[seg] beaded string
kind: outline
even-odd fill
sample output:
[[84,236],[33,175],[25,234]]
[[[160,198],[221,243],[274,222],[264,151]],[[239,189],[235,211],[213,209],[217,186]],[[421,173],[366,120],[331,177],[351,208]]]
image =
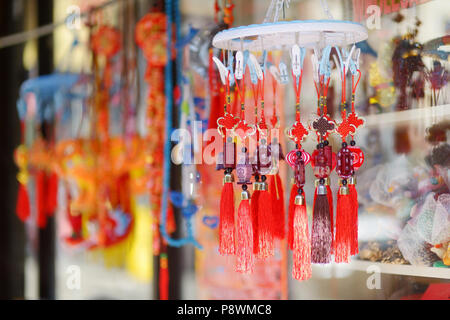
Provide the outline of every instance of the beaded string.
[[[179,239],[174,239],[167,233],[166,226],[168,206],[169,190],[170,186],[171,144],[170,136],[173,126],[172,118],[173,114],[173,102],[172,98],[173,88],[173,68],[170,59],[172,55],[172,37],[173,9],[174,7],[173,0],[166,0],[165,6],[167,19],[167,51],[166,53],[169,58],[165,68],[165,88],[166,102],[165,123],[166,121],[165,132],[166,138],[164,146],[164,159],[165,159],[163,167],[163,191],[162,196],[160,233],[170,246],[176,247],[180,247],[189,243],[201,249],[202,247],[193,236],[193,228],[191,220],[193,218],[186,219],[187,237]],[[178,10],[178,5],[175,5],[175,10]],[[177,0],[174,1],[178,4]]]

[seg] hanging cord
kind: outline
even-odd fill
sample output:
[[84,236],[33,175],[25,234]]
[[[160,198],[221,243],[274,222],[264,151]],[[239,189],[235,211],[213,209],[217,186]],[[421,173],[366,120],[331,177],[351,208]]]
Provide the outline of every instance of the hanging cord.
[[357,68],[357,72],[359,75],[357,80],[355,84],[355,76],[356,75],[352,74],[352,94],[351,107],[352,113],[355,113],[355,100],[356,90],[358,85],[361,78],[361,71],[358,69]]
[[[292,75],[294,80],[293,82],[293,86],[296,97],[296,121],[299,122],[300,122],[300,102],[301,90],[302,82],[303,68],[300,73],[300,76],[298,77],[295,76],[293,71],[292,70]],[[316,89],[317,91],[317,87],[316,85]]]
[[231,112],[231,101],[230,84],[230,71],[228,71],[228,74],[226,80],[226,99],[224,107],[224,113],[225,115],[229,113],[230,110]]
[[[355,76],[356,75],[352,74],[352,86],[351,109],[351,113],[354,115],[352,116],[356,115],[355,105],[355,101],[356,91],[358,85],[361,78],[361,72],[358,68],[356,71],[358,74],[358,78],[355,84]],[[355,135],[351,134],[352,140],[354,140],[354,136]]]
[[327,98],[329,86],[331,78],[329,77],[325,86],[325,82],[323,82],[323,98],[322,96],[323,102],[323,111],[322,115],[326,115],[328,114],[327,105]]
[[[273,101],[273,107],[272,122],[276,124],[278,120],[276,109],[276,103],[277,95],[276,97],[277,91],[277,82],[274,76],[273,75],[272,79]],[[273,126],[275,126],[274,124]]]
[[[161,234],[170,246],[176,247],[180,247],[189,243],[201,249],[202,247],[193,236],[193,227],[191,219],[186,219],[187,237],[180,239],[175,239],[171,238],[166,229],[167,214],[169,203],[170,176],[171,158],[171,141],[170,137],[173,127],[172,119],[173,113],[173,66],[170,58],[172,55],[172,37],[173,9],[174,7],[173,0],[166,0],[165,6],[167,19],[167,53],[168,58],[165,70],[165,85],[166,105],[165,120],[166,124],[165,129],[164,157],[163,172],[163,190],[162,197],[160,229]],[[175,4],[179,4],[177,0]]]
[[259,80],[256,86],[252,82],[252,88],[254,100],[255,110],[255,125],[257,125],[258,121],[258,103],[260,92],[260,83]]
[[265,85],[265,76],[263,72],[261,83],[261,93],[260,91],[261,97],[261,122],[264,126],[266,124],[265,115],[265,103],[264,99]]
[[328,79],[325,84],[324,76],[323,75],[319,77],[319,81],[317,84],[314,80],[314,83],[318,99],[318,107],[317,112],[318,116],[322,116],[327,114],[327,96],[330,82],[331,78],[329,76]]
[[241,104],[240,114],[240,118],[241,120],[245,120],[245,76],[242,77],[241,83],[241,87],[240,87],[235,75],[234,76],[234,77],[238,94]]

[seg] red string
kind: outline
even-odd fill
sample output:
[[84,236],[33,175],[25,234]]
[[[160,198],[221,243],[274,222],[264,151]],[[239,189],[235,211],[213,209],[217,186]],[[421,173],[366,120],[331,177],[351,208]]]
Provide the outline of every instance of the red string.
[[258,120],[258,102],[260,91],[260,84],[258,80],[258,83],[255,89],[255,86],[252,82],[252,90],[254,99],[255,111],[255,125],[257,124]]
[[275,120],[276,116],[276,99],[277,83],[275,78],[273,75],[272,79],[273,99],[273,117]]
[[329,78],[325,87],[324,92],[324,102],[323,115],[326,115],[328,113],[327,108],[327,96],[330,82],[331,78]]
[[225,109],[225,113],[228,113],[230,111],[228,107],[229,107],[230,101],[230,80],[229,82],[230,76],[230,71],[228,71],[228,74],[226,80],[226,98]]
[[[300,99],[302,82],[302,77],[303,71],[302,69],[299,78],[298,85],[295,83],[297,82],[296,75],[295,77],[293,70],[292,72],[293,80],[294,78],[293,84],[294,90],[296,95],[297,103],[300,103]],[[316,83],[314,81],[315,87],[316,85],[316,90],[319,96],[319,92],[318,92]]]
[[344,66],[342,76],[342,84],[341,101],[343,105],[345,103],[346,93],[346,79],[345,75],[346,71]]
[[245,110],[243,107],[243,106],[245,103],[245,78],[244,74],[241,81],[242,87],[242,91],[241,88],[239,85],[235,75],[234,76],[236,86],[241,103],[241,111],[240,115],[241,119],[245,119]]
[[261,88],[261,121],[264,125],[265,123],[265,118],[264,105],[264,101],[265,83],[265,77],[263,72],[263,77],[261,83],[262,83]]
[[354,100],[356,89],[357,87],[361,78],[361,71],[358,69],[357,71],[359,75],[358,77],[358,81],[357,79],[356,84],[354,84],[354,75],[352,75],[352,113],[355,113],[355,98]]

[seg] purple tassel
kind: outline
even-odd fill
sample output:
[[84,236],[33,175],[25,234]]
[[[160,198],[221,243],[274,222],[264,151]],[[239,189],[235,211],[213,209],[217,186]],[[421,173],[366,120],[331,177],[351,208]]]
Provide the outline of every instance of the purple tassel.
[[317,194],[317,195],[313,210],[313,218],[311,250],[311,255],[312,263],[325,264],[331,262],[331,252],[332,236],[331,232],[330,209],[326,192],[325,194]]

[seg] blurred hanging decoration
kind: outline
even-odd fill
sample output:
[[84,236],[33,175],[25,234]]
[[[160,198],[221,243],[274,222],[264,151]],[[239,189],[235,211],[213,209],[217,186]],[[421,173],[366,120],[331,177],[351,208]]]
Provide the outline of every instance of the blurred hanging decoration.
[[[93,54],[93,75],[66,73],[60,64],[56,73],[28,80],[22,85],[20,98],[17,105],[22,125],[22,142],[14,156],[20,170],[18,178],[21,184],[18,197],[17,211],[21,220],[36,220],[35,224],[41,228],[45,228],[47,218],[53,214],[58,206],[64,213],[69,230],[64,239],[65,244],[79,247],[102,253],[106,264],[117,264],[123,261],[125,247],[133,226],[132,197],[139,192],[130,178],[133,171],[143,163],[143,155],[135,153],[142,149],[140,139],[135,137],[128,141],[121,136],[111,135],[121,123],[109,114],[115,99],[120,92],[120,88],[117,84],[117,55],[121,48],[121,34],[116,28],[105,25],[96,26],[90,23],[90,48]],[[75,37],[67,56],[64,60],[70,63],[72,50],[80,44]],[[64,193],[61,204],[57,202],[59,189]],[[33,200],[29,195],[36,195]],[[35,191],[29,193],[29,188]]]
[[[19,169],[18,180],[20,184],[16,209],[19,218],[25,222],[32,216],[36,217],[36,225],[40,228],[46,228],[47,217],[53,215],[57,207],[58,178],[61,174],[58,169],[55,157],[55,132],[54,119],[61,110],[61,102],[69,98],[75,93],[73,89],[79,80],[81,75],[66,73],[56,73],[28,80],[22,84],[17,106],[21,123],[22,142],[15,152],[14,158]],[[31,203],[36,205],[36,215],[30,214]],[[35,199],[30,199],[29,187],[33,187]]]
[[[264,98],[269,56],[273,51],[289,49],[294,90],[296,95],[295,122],[286,132],[287,137],[295,143],[297,147],[286,155],[286,162],[294,169],[294,181],[289,202],[287,239],[289,248],[293,250],[294,261],[292,274],[297,281],[311,278],[311,263],[329,263],[334,252],[336,262],[348,262],[348,258],[357,252],[357,199],[356,188],[349,192],[348,181],[362,162],[354,157],[359,152],[353,143],[348,147],[346,140],[348,136],[353,137],[357,128],[364,123],[356,114],[354,102],[356,88],[361,74],[358,67],[360,49],[356,49],[355,44],[368,38],[367,30],[361,25],[353,22],[333,20],[326,4],[321,2],[330,20],[278,21],[280,15],[285,15],[285,7],[289,5],[289,1],[273,0],[266,16],[271,20],[259,25],[244,26],[219,32],[213,39],[213,46],[224,50],[223,62],[214,57],[226,94],[224,116],[217,121],[219,132],[224,139],[224,147],[218,158],[218,169],[225,170],[224,183],[220,205],[220,228],[219,251],[222,255],[237,255],[238,266],[237,271],[251,272],[252,258],[248,255],[252,247],[248,239],[253,234],[253,253],[256,258],[265,259],[274,254],[274,238],[285,239],[283,207],[273,211],[277,199],[270,196],[279,188],[275,182],[268,185],[267,180],[276,179],[277,168],[280,152],[275,152],[280,143],[276,140],[277,122],[276,114],[272,114],[269,125],[266,121]],[[248,147],[235,143],[242,139],[242,132],[251,132],[252,125],[230,111],[230,88],[234,87],[241,93],[244,82],[238,83],[239,76],[244,74],[248,65],[255,101],[255,117],[253,125],[257,130],[254,136],[246,135],[252,140]],[[302,123],[300,100],[303,72],[303,62],[308,48],[312,48],[313,76],[318,98],[317,113],[307,126]],[[339,126],[330,116],[327,106],[327,98],[332,69],[331,53],[334,48],[339,57],[337,68],[340,72],[342,81],[342,121]],[[305,166],[311,162],[316,179],[316,189],[314,197],[312,234],[310,236],[304,189],[305,183]],[[338,195],[336,237],[333,231],[334,210],[329,175],[336,166],[341,180],[341,187]],[[238,213],[237,231],[235,235],[233,177],[232,172],[235,168],[238,175],[238,184],[244,185]],[[346,75],[349,70],[352,75],[352,111],[348,116],[346,109]],[[315,132],[317,139],[317,148],[311,156],[301,145],[310,132]],[[280,83],[287,83],[287,69],[283,62],[278,67],[271,65],[271,73],[278,76]],[[342,147],[338,154],[334,154],[328,139],[331,133],[338,133],[342,140]],[[249,193],[246,186],[253,182],[251,176],[255,179],[253,193],[248,207]],[[248,222],[249,208],[252,224]],[[246,101],[241,98],[242,109]],[[257,52],[263,53],[257,58]],[[351,50],[346,49],[351,44]]]
[[[196,33],[193,29],[186,39],[182,39],[179,32],[180,24],[178,1],[166,1],[165,13],[156,11],[151,12],[146,15],[138,22],[135,32],[136,42],[142,50],[147,61],[147,68],[145,78],[149,88],[147,101],[146,120],[147,134],[145,140],[145,145],[151,209],[153,220],[152,228],[153,232],[154,255],[159,255],[161,251],[166,245],[178,247],[189,243],[201,248],[195,238],[191,220],[198,210],[190,195],[169,190],[171,154],[170,152],[171,144],[173,103],[181,103],[181,87],[174,87],[172,62],[177,56],[177,67],[181,68],[181,55],[176,54],[178,50],[182,51],[184,47]],[[187,231],[187,237],[179,239],[174,239],[170,236],[176,229],[173,206],[181,210]],[[174,154],[184,150],[179,146],[174,150]],[[195,117],[190,119],[194,126]],[[173,101],[175,95],[177,101]]]
[[[412,99],[418,100],[424,98],[424,90],[425,82],[423,76],[425,71],[425,67],[422,58],[422,45],[416,39],[421,22],[417,19],[415,26],[417,27],[403,36],[394,39],[395,48],[392,57],[392,64],[394,85],[397,90],[397,97],[396,110],[399,111],[410,109],[412,104]],[[409,153],[411,149],[410,140],[408,134],[408,130],[403,126],[396,126],[395,131],[395,149],[397,153]],[[394,20],[399,23],[404,19],[399,13]],[[420,75],[414,77],[416,72]]]
[[161,12],[151,12],[146,15],[136,24],[135,35],[136,42],[141,49],[147,62],[147,66],[145,77],[148,87],[145,121],[147,132],[145,146],[146,144],[147,168],[149,173],[148,190],[150,198],[150,206],[153,217],[152,224],[154,255],[159,255],[161,244],[159,229],[162,191],[163,167],[164,157],[163,153],[164,143],[165,117],[164,70],[166,65],[170,60],[167,56],[167,16]]
[[[448,60],[449,55],[448,50],[448,46],[450,43],[450,35],[446,35],[428,41],[424,43],[422,52],[425,57],[430,57],[433,59],[431,68],[427,68],[426,77],[431,87],[431,106],[449,103],[445,99],[445,91],[443,92],[449,81]],[[441,97],[445,100],[440,102]]]
[[[90,203],[92,211],[86,215],[88,220],[97,231],[95,236],[90,238],[89,245],[91,249],[107,248],[122,241],[130,234],[133,221],[133,217],[131,211],[129,183],[129,154],[120,152],[120,142],[111,138],[111,128],[113,124],[110,117],[111,101],[114,79],[114,58],[121,49],[121,34],[117,28],[107,25],[102,25],[95,27],[91,27],[91,35],[90,42],[93,54],[94,73],[93,104],[93,134],[90,140],[90,145],[87,150],[87,157],[92,156],[93,164],[88,170],[92,170],[90,176],[92,180],[82,189],[81,194],[85,194],[88,198],[95,199],[95,203]],[[79,204],[84,205],[83,200]]]

